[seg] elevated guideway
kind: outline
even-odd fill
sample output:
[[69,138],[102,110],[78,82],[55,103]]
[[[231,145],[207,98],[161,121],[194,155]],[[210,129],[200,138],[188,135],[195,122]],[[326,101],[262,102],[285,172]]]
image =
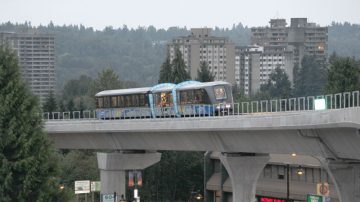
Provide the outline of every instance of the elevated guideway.
[[327,158],[335,158],[360,160],[360,107],[317,111],[280,112],[274,113],[256,113],[245,115],[209,117],[175,118],[153,119],[107,120],[55,120],[46,122],[45,129],[53,140],[57,148],[70,149],[98,149],[121,150],[180,150],[261,153],[283,154],[298,153],[303,155],[320,156]]
[[[72,119],[64,117],[71,117],[71,112],[53,113],[51,121],[48,113],[45,129],[57,148],[66,149],[102,149],[120,151],[112,154],[98,154],[99,167],[101,171],[101,179],[102,187],[107,187],[102,193],[125,193],[124,184],[124,170],[134,167],[141,169],[159,161],[161,154],[153,151],[160,150],[208,151],[220,151],[220,159],[229,174],[232,186],[233,202],[246,202],[254,200],[257,181],[264,166],[275,157],[280,161],[289,162],[284,156],[294,153],[304,156],[311,156],[328,172],[334,183],[340,202],[349,202],[360,201],[360,118],[359,91],[345,93],[319,96],[326,99],[327,110],[314,111],[313,103],[315,96],[265,101],[255,101],[238,104],[236,114],[220,116],[204,116],[200,114],[185,118],[128,119],[120,120],[99,120],[94,116],[90,119],[90,112],[83,112],[82,118]],[[72,112],[72,117],[76,117],[81,112]],[[299,160],[299,166],[306,161]],[[138,151],[147,151],[139,155]],[[55,115],[61,119],[54,119]],[[112,187],[118,187],[115,191]]]

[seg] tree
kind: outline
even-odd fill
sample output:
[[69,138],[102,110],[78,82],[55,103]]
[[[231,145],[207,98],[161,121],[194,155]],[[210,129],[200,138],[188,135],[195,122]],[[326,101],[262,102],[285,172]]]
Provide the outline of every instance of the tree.
[[326,88],[326,92],[329,93],[334,93],[347,92],[357,90],[360,88],[360,66],[359,62],[352,58],[346,57],[336,57],[332,59],[332,63],[331,63],[328,75],[328,82]]
[[201,82],[209,82],[214,81],[214,75],[209,71],[209,67],[206,61],[202,61],[200,64],[200,68],[197,72],[197,79],[195,79]]
[[295,96],[301,96],[318,95],[322,94],[327,81],[327,71],[324,65],[321,64],[317,61],[315,56],[304,56],[301,63],[301,68],[296,71],[295,74],[294,88]]
[[163,151],[160,162],[146,169],[144,175],[144,185],[141,191],[142,197],[145,201],[188,201],[190,192],[192,190],[203,190],[203,186],[204,176],[203,177],[204,164],[203,160],[204,156],[202,152],[167,151]]
[[57,106],[56,99],[55,99],[53,91],[51,91],[50,90],[49,95],[45,101],[44,105],[43,106],[43,112],[49,112],[49,113],[57,111]]
[[123,84],[118,75],[111,69],[104,69],[102,72],[98,73],[98,77],[94,82],[93,88],[94,86],[94,90],[93,94],[95,94],[100,91],[107,90],[115,89],[119,89],[123,87]]
[[285,71],[279,67],[277,67],[274,72],[273,72],[269,75],[269,79],[267,83],[260,86],[260,94],[262,94],[266,97],[270,96],[272,98],[287,98],[291,96],[291,84]]
[[172,62],[173,71],[172,74],[172,79],[173,83],[177,84],[190,79],[190,75],[189,74],[186,70],[186,66],[184,61],[182,57],[182,54],[178,48],[176,48],[175,53],[175,57],[173,61]]
[[6,48],[1,47],[0,51],[0,145],[0,197],[1,201],[54,201],[58,192],[58,179],[56,176],[58,169],[56,156],[54,151],[47,136],[43,131],[43,125],[40,113],[41,111],[36,97],[25,86],[21,78],[17,60],[15,55],[11,51]]
[[160,70],[160,74],[159,78],[158,83],[171,83],[172,81],[172,69],[169,56],[168,55],[165,61],[161,66]]

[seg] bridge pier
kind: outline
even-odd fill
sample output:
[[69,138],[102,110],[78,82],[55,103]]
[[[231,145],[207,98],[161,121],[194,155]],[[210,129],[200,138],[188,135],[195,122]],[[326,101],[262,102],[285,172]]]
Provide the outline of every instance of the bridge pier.
[[326,168],[328,173],[331,177],[335,185],[335,188],[337,191],[340,202],[349,202],[360,201],[360,164],[358,163],[354,164],[345,162],[343,162],[330,161],[326,163]]
[[255,201],[256,187],[257,181],[263,169],[270,159],[269,155],[263,155],[265,154],[260,155],[245,153],[224,153],[220,155],[220,159],[222,163],[226,169],[229,175],[231,181],[233,194],[233,202],[250,202]]
[[98,165],[99,170],[100,168],[101,190],[101,194],[112,194],[115,192],[120,196],[123,194],[126,198],[126,170],[142,170],[160,161],[161,153],[153,152],[137,153],[133,151],[121,151],[116,153],[97,153]]

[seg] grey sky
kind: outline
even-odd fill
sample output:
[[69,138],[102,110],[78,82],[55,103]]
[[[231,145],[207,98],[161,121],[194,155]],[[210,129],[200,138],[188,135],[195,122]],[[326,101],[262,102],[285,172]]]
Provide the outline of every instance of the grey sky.
[[21,22],[30,21],[33,25],[37,25],[41,24],[46,25],[51,21],[58,25],[69,24],[82,24],[88,27],[93,27],[97,29],[102,29],[106,26],[121,27],[125,24],[129,27],[133,27],[154,25],[157,28],[167,28],[173,26],[188,27],[229,27],[240,22],[245,25],[250,26],[264,26],[268,24],[270,18],[285,18],[288,22],[291,17],[307,17],[310,21],[322,25],[329,25],[332,21],[341,22],[346,22],[360,24],[360,0],[270,0],[176,0],[67,0],[0,0],[0,22]]

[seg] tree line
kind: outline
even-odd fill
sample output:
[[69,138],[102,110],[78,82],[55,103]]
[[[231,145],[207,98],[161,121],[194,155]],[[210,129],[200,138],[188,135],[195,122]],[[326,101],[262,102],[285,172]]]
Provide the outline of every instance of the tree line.
[[[98,72],[105,68],[111,67],[119,76],[121,80],[127,80],[136,82],[143,86],[150,86],[154,84],[158,81],[159,71],[160,67],[166,56],[166,42],[175,37],[182,36],[186,36],[190,34],[190,30],[185,27],[171,27],[167,29],[157,29],[153,26],[133,28],[129,28],[125,25],[119,28],[107,27],[102,30],[95,30],[90,27],[86,27],[82,25],[54,25],[51,21],[47,26],[42,25],[35,27],[29,22],[18,24],[9,22],[0,24],[0,31],[11,32],[47,33],[55,35],[56,69],[57,90],[60,90],[67,81],[78,78],[80,75],[84,74],[90,77],[96,77]],[[360,32],[360,25],[347,23],[334,23],[329,26],[328,40],[329,48],[329,53],[336,52],[341,56],[348,56],[360,59],[360,39],[357,37]],[[250,40],[251,32],[250,28],[238,23],[229,28],[223,28],[215,27],[213,31],[213,35],[218,36],[225,36],[229,37],[231,41],[238,45],[250,45]]]

